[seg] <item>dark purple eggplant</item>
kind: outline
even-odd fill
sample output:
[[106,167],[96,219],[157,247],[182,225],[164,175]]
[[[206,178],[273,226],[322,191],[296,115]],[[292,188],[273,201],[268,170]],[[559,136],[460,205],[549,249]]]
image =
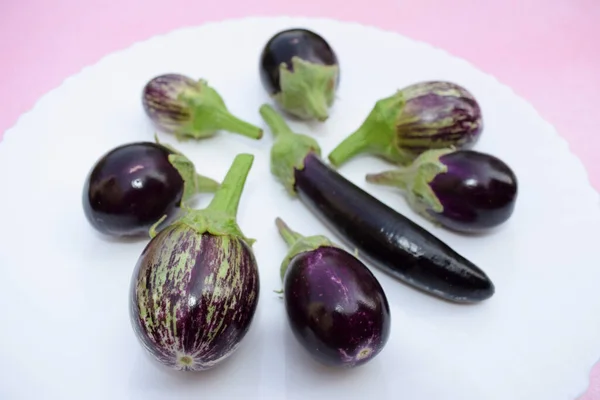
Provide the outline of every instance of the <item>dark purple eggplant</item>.
[[84,214],[91,225],[102,234],[118,237],[148,235],[149,229],[166,215],[162,222],[167,224],[177,216],[181,207],[196,194],[204,192],[213,193],[219,186],[218,182],[196,173],[194,165],[189,159],[172,147],[161,144],[157,142],[136,142],[119,146],[104,154],[94,165],[87,177],[84,186],[82,199]]
[[454,83],[441,81],[430,81],[410,85],[398,91],[392,96],[377,101],[371,112],[359,128],[340,143],[327,157],[333,166],[338,167],[359,154],[371,154],[396,164],[406,165],[413,161],[418,155],[427,150],[453,147],[457,149],[471,149],[479,138],[483,128],[481,108],[473,95],[464,88]]
[[262,83],[265,89],[283,111],[302,119],[325,121],[328,117],[330,108],[333,104],[340,77],[339,65],[337,57],[333,49],[323,37],[312,31],[305,29],[296,28],[282,31],[274,35],[266,44],[261,54],[259,71]]
[[230,356],[238,347],[250,328],[257,306],[259,294],[259,275],[256,260],[251,247],[254,241],[245,237],[236,221],[237,209],[246,179],[255,158],[249,154],[239,154],[234,161],[208,208],[201,210],[188,209],[185,215],[155,235],[146,246],[138,260],[132,278],[130,292],[130,317],[135,335],[149,354],[164,365],[180,370],[205,370],[215,366]]
[[491,155],[471,150],[440,149],[424,152],[409,166],[366,176],[367,181],[376,184],[398,187],[402,189],[411,208],[423,216],[450,229],[468,233],[480,232],[501,225],[509,219],[514,211],[518,189],[517,179],[513,171],[505,162]]
[[290,248],[283,261],[280,272],[283,283],[283,295],[289,323],[294,336],[306,351],[319,362],[328,366],[346,368],[356,367],[367,363],[380,353],[386,345],[390,332],[391,317],[387,298],[378,280],[364,264],[351,254],[332,243],[327,237],[318,235],[305,237],[290,229],[281,219],[277,217],[276,224],[281,235]]
[[271,171],[292,195],[297,197],[337,235],[356,248],[365,259],[375,266],[415,288],[444,299],[459,303],[476,303],[490,298],[496,290],[489,277],[477,266],[419,225],[392,209],[345,178],[323,162],[317,142],[306,135],[293,133],[279,114],[271,106],[263,105],[260,109],[261,115],[271,129],[276,138],[271,150]]
[[198,139],[211,137],[215,135],[217,131],[222,130],[243,135],[253,139],[260,139],[263,134],[261,129],[238,118],[229,112],[223,99],[215,89],[209,86],[207,81],[202,79],[196,81],[184,75],[178,74],[164,74],[151,79],[144,87],[142,97],[142,103],[144,110],[153,123],[160,129],[173,134],[179,139],[191,138]]

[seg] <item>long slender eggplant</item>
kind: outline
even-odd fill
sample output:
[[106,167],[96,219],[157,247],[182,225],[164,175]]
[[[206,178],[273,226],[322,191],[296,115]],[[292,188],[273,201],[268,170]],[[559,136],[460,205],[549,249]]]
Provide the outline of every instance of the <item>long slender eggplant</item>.
[[476,303],[490,298],[496,290],[491,280],[481,269],[423,228],[355,185],[323,162],[318,142],[308,136],[292,132],[283,119],[273,108],[266,104],[260,107],[260,114],[269,126],[276,138],[271,150],[271,171],[292,195],[296,196],[335,233],[357,249],[362,256],[372,264],[415,288],[444,299],[458,303]]
[[152,232],[153,237],[140,256],[133,273],[130,291],[130,316],[134,332],[143,346],[156,360],[169,367],[180,370],[204,370],[215,366],[227,358],[237,349],[250,327],[257,307],[259,292],[259,277],[256,260],[251,247],[254,240],[245,237],[235,219],[242,190],[254,158],[251,154],[239,154],[235,159],[209,206],[202,210],[188,209],[186,214],[158,233]]
[[363,365],[376,357],[384,348],[389,337],[391,320],[388,302],[382,287],[370,270],[356,257],[334,244],[326,236],[318,235],[304,237],[290,228],[278,217],[275,224],[290,249],[282,262],[280,272],[284,286],[283,293],[288,320],[292,331],[297,340],[311,356],[325,365],[344,368],[350,368]]

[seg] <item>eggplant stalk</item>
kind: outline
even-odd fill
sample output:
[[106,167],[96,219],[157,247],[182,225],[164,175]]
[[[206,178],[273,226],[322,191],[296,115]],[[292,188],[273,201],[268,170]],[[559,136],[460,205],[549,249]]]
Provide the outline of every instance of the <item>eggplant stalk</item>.
[[155,141],[156,143],[165,147],[173,153],[168,156],[168,160],[179,173],[184,181],[184,189],[181,204],[185,208],[185,203],[197,193],[214,193],[220,186],[219,182],[197,173],[194,163],[182,153],[169,144],[163,143],[160,142],[157,135],[155,133]]
[[330,162],[336,167],[360,154],[367,153],[376,154],[384,159],[393,163],[405,163],[412,158],[410,154],[400,148],[396,144],[396,133],[395,122],[398,118],[399,111],[403,108],[405,101],[403,93],[400,91],[390,97],[377,101],[371,112],[360,127],[341,142],[328,156]]
[[307,135],[299,134],[292,131],[281,116],[269,105],[265,104],[260,107],[260,114],[269,127],[275,139],[270,152],[271,161],[270,166],[271,173],[276,176],[286,189],[290,195],[294,195],[294,169],[302,170],[304,156],[309,152],[314,152],[320,156],[321,152],[320,146],[315,139]]
[[281,236],[289,247],[288,251],[282,262],[280,270],[280,274],[282,282],[292,259],[299,254],[317,249],[322,246],[337,247],[326,236],[318,235],[310,236],[306,237],[292,230],[282,219],[278,217],[275,222],[278,230]]
[[260,139],[263,134],[261,129],[251,124],[236,117],[228,111],[222,98],[205,80],[198,80],[198,89],[193,91],[184,91],[181,96],[181,100],[188,104],[193,111],[193,117],[190,123],[190,129],[182,132],[179,138],[189,137],[196,138],[200,138],[211,136],[215,131],[222,130],[240,134],[255,139]]
[[[198,234],[208,233],[219,236],[233,236],[242,238],[250,247],[256,240],[245,237],[242,232],[237,223],[236,218],[239,203],[245,182],[254,160],[254,156],[250,154],[238,154],[235,158],[231,167],[207,208],[200,210],[187,209],[185,213],[176,223],[182,223],[187,225],[198,232]],[[159,221],[150,229],[150,235],[153,239],[156,235],[155,227],[163,221]]]
[[292,68],[291,72],[284,63],[280,67],[280,79],[281,91],[274,96],[276,101],[281,104],[283,108],[289,111],[295,115],[304,119],[316,118],[317,120],[322,122],[328,119],[329,109],[334,100],[335,90],[335,82],[339,67],[336,65],[330,66],[311,63],[296,56],[291,58]]
[[428,219],[433,220],[428,210],[431,210],[437,213],[443,212],[444,208],[437,196],[429,185],[438,174],[447,172],[447,166],[439,161],[440,157],[455,151],[453,148],[431,150],[423,153],[409,166],[381,172],[366,175],[366,181],[377,185],[397,187],[403,191],[412,209]]

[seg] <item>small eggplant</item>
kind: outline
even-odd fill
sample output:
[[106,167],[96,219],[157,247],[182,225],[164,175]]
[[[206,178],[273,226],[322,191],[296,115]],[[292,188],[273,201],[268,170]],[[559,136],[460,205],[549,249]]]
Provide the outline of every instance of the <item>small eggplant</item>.
[[298,28],[281,31],[274,35],[266,44],[262,52],[260,60],[260,73],[261,81],[265,89],[278,105],[284,111],[301,119],[325,121],[329,115],[329,109],[333,104],[340,77],[338,60],[334,51],[325,39],[313,31]]
[[137,142],[119,146],[109,151],[97,161],[86,178],[82,199],[84,214],[91,225],[102,234],[118,237],[147,235],[150,228],[165,215],[163,221],[166,225],[175,218],[182,206],[196,194],[204,192],[213,193],[219,187],[219,183],[196,173],[194,164],[186,157],[171,146],[160,144],[156,138],[156,142]]
[[214,136],[218,130],[222,130],[243,135],[253,139],[260,139],[263,134],[261,129],[232,115],[228,110],[223,99],[216,90],[208,85],[207,81],[202,79],[197,81],[180,74],[164,74],[151,79],[143,89],[142,102],[144,110],[153,123],[161,130],[173,134],[180,140],[187,138],[199,139]]
[[440,149],[423,152],[410,166],[365,176],[367,181],[376,184],[399,187],[403,190],[412,209],[421,215],[450,229],[463,232],[477,232],[498,226],[508,220],[514,211],[518,188],[516,176],[510,167],[500,159],[491,155],[471,150]]
[[342,176],[334,169],[326,165],[320,157],[321,152],[318,143],[311,137],[293,132],[273,108],[266,104],[260,107],[260,113],[275,137],[270,156],[271,171],[292,196],[296,197],[334,232],[356,248],[363,258],[375,266],[413,287],[440,298],[457,303],[477,303],[490,298],[495,292],[494,284],[484,271],[422,227],[372,196]]
[[290,248],[281,266],[281,276],[284,285],[283,294],[288,320],[292,331],[297,340],[312,357],[327,366],[349,368],[362,365],[371,360],[382,351],[389,338],[391,319],[387,298],[378,280],[364,264],[351,254],[335,245],[326,236],[314,236],[304,237],[290,229],[281,219],[277,217],[276,224],[281,235]]
[[245,182],[254,159],[251,154],[238,154],[209,206],[202,210],[188,209],[185,215],[158,233],[151,230],[152,238],[138,259],[132,278],[130,290],[130,316],[134,332],[145,349],[160,363],[178,370],[205,370],[215,366],[230,356],[238,347],[250,328],[257,306],[259,294],[259,275],[256,260],[251,247],[254,240],[245,237],[236,221],[237,210]]
[[361,126],[344,140],[327,156],[334,167],[338,167],[358,154],[373,154],[395,164],[406,165],[413,161],[417,156],[426,150],[453,147],[457,149],[467,149],[472,147],[479,138],[483,127],[481,109],[473,95],[464,88],[451,82],[433,81],[414,84],[400,90],[392,96],[378,101]]

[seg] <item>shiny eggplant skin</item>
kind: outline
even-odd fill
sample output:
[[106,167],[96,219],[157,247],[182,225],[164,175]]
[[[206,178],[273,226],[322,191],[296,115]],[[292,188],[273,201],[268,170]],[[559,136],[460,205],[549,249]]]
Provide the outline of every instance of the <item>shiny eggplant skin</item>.
[[362,365],[373,359],[384,347],[389,337],[390,329],[390,315],[389,304],[382,288],[376,278],[364,264],[343,249],[331,246],[323,246],[313,250],[300,253],[291,259],[284,280],[284,299],[289,323],[295,337],[311,356],[321,363],[333,367],[349,368]]
[[495,227],[507,221],[513,213],[517,196],[517,179],[513,171],[502,160],[490,155],[470,150],[465,150],[450,153],[440,157],[440,162],[447,166],[447,172],[438,174],[429,184],[444,208],[440,213],[429,211],[432,217],[443,225],[451,229],[464,232],[477,232]]
[[357,248],[360,254],[372,264],[412,286],[443,299],[458,303],[476,303],[490,298],[495,293],[495,288],[491,280],[481,269],[459,254],[446,244],[418,225],[378,200],[342,176],[326,164],[312,151],[304,159],[304,168],[295,170],[295,189],[302,202],[338,235]]
[[151,356],[161,363],[176,370],[197,371],[207,370],[217,365],[234,353],[248,332],[256,311],[260,292],[259,275],[256,260],[251,248],[241,239],[224,235],[200,234],[188,225],[175,223],[166,228],[150,241],[139,258],[132,277],[129,302],[131,322],[136,336]]
[[178,171],[169,161],[170,150],[162,145],[150,142],[137,142],[116,147],[99,159],[90,172],[85,183],[82,198],[84,213],[88,221],[95,229],[104,234],[117,237],[147,235],[150,228],[164,215],[169,215],[163,223],[169,223],[178,211],[184,191],[184,180]]

